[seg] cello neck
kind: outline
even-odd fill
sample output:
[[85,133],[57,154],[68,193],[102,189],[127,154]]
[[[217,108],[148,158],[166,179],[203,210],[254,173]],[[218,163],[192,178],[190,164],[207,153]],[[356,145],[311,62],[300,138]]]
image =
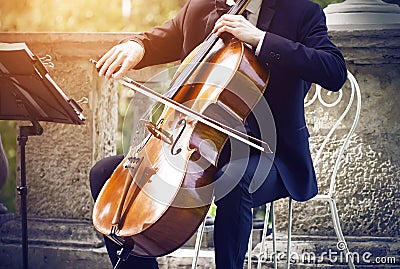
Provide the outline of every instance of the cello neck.
[[[214,33],[210,33],[203,43],[202,48],[198,52],[196,56],[190,61],[182,71],[171,83],[164,96],[172,98],[178,89],[187,82],[193,73],[198,67],[219,39],[219,36]],[[240,0],[237,4],[231,7],[227,14],[236,15],[241,15],[244,11],[251,0]]]

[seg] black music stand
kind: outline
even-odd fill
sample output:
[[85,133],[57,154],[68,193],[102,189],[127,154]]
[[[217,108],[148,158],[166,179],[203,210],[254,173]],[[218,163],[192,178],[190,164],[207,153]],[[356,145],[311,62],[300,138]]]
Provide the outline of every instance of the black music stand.
[[40,135],[44,132],[38,121],[42,121],[80,125],[83,124],[85,119],[79,106],[73,99],[69,99],[51,78],[42,62],[29,49],[25,43],[0,43],[0,120],[13,120],[30,121],[32,126],[19,126],[18,144],[20,148],[20,185],[16,188],[21,197],[20,206],[22,230],[22,249],[23,269],[28,268],[28,250],[27,227],[27,195],[25,153],[25,146],[29,136]]

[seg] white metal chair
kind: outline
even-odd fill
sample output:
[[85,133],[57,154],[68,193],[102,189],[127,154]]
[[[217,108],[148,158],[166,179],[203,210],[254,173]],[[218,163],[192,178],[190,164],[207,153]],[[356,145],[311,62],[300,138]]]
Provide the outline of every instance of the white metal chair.
[[[336,205],[333,195],[335,190],[336,176],[345,150],[348,146],[351,136],[354,132],[360,116],[361,106],[361,94],[359,86],[353,75],[348,71],[347,73],[350,86],[350,95],[346,106],[334,125],[331,128],[320,146],[314,159],[314,165],[317,165],[321,160],[321,155],[327,144],[331,139],[335,131],[349,112],[353,105],[356,109],[352,123],[349,130],[345,136],[337,154],[332,172],[330,176],[328,194],[319,194],[310,200],[322,201],[326,201],[329,205],[334,228],[337,237],[346,256],[349,257],[348,264],[351,269],[355,268],[353,259],[347,245],[342,232]],[[257,263],[257,269],[261,269],[261,264],[265,259],[265,243],[268,226],[268,217],[271,210],[272,222],[272,232],[274,268],[277,268],[276,233],[274,211],[274,202],[266,204],[265,217],[262,234],[262,240]],[[305,102],[305,107],[309,106],[317,100],[325,107],[329,108],[334,107],[342,102],[343,92],[342,88],[338,93],[338,96],[335,101],[329,103],[324,100],[321,93],[322,88],[317,84],[314,94],[309,100]],[[288,212],[288,222],[287,257],[286,268],[290,268],[291,247],[292,207],[292,199],[289,197]],[[201,242],[205,224],[204,220],[198,230],[196,238],[195,251],[192,263],[192,269],[196,269]],[[250,234],[247,269],[251,269],[252,243],[251,236]]]
[[[314,159],[314,165],[318,165],[321,160],[321,156],[327,144],[331,139],[335,131],[349,112],[351,107],[355,106],[355,111],[353,121],[340,146],[337,155],[336,155],[333,169],[330,175],[328,192],[325,194],[318,194],[310,200],[319,201],[324,201],[328,203],[332,219],[334,229],[341,249],[348,258],[348,265],[351,269],[355,268],[353,258],[349,250],[341,229],[340,222],[335,200],[333,196],[334,195],[336,179],[339,167],[341,163],[344,151],[348,147],[350,139],[354,131],[359,120],[361,109],[361,94],[359,86],[353,75],[348,71],[347,73],[350,86],[350,95],[348,99],[347,104],[342,113],[331,128],[320,146]],[[317,100],[325,107],[329,108],[334,107],[341,102],[343,96],[343,92],[342,88],[338,93],[338,96],[336,100],[330,103],[324,101],[321,92],[322,88],[317,84],[314,95],[309,100],[305,102],[305,107],[309,106]],[[290,268],[291,245],[292,211],[292,199],[289,198],[288,208],[287,255],[286,268]],[[269,215],[269,210],[272,210],[272,226],[274,268],[277,268],[276,247],[276,236],[274,215],[273,208],[273,202],[271,205],[267,205],[265,216]],[[257,263],[257,269],[261,269],[261,263],[263,260],[263,256],[265,253],[265,246],[266,230],[268,226],[268,220],[267,217],[265,218],[262,239],[258,262]],[[251,239],[249,242],[249,249],[251,249]]]

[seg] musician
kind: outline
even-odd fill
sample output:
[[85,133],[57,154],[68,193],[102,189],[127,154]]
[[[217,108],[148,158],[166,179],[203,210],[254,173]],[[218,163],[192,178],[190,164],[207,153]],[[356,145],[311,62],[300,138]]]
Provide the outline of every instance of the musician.
[[[234,178],[234,173],[229,174],[238,184],[226,195],[216,200],[217,212],[214,226],[215,262],[218,269],[243,268],[244,259],[251,228],[251,207],[260,204],[289,196],[298,201],[305,201],[317,194],[317,185],[308,143],[309,134],[305,124],[303,100],[313,82],[333,91],[340,89],[346,79],[346,69],[345,62],[340,52],[328,37],[324,14],[319,5],[307,0],[252,0],[247,8],[249,14],[247,18],[241,15],[223,15],[230,7],[232,0],[188,0],[177,16],[159,27],[155,27],[147,32],[137,34],[111,48],[97,63],[100,76],[119,78],[132,68],[138,69],[148,66],[183,59],[212,32],[219,34],[228,32],[252,47],[259,63],[268,67],[270,71],[270,79],[264,95],[272,113],[275,123],[277,139],[275,154],[271,169],[264,172],[264,183],[257,197],[248,190],[256,167],[267,167],[269,159],[253,151],[247,160],[248,164],[245,173],[236,175],[239,179]],[[90,176],[92,194],[96,199],[101,187],[124,157],[118,156],[102,160],[92,168]],[[155,258],[143,258],[131,256],[121,268],[158,268]],[[115,264],[117,247],[110,240],[106,239],[106,244],[112,263]],[[246,125],[255,136],[259,135],[254,118],[250,117]],[[218,176],[224,174],[225,168],[220,166]],[[115,72],[120,65],[120,70]]]

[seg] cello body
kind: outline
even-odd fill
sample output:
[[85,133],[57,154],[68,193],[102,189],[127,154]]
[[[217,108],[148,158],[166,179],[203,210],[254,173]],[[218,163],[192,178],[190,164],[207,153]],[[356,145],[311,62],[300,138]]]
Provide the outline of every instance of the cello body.
[[[148,122],[146,125],[151,134],[139,147],[133,147],[105,184],[96,201],[93,212],[93,222],[96,229],[119,244],[132,246],[132,254],[145,257],[155,257],[168,254],[183,245],[194,233],[205,217],[213,198],[213,190],[218,161],[221,151],[227,141],[228,136],[169,107],[165,107],[157,124]],[[172,99],[197,112],[221,122],[233,128],[243,125],[247,117],[264,93],[270,73],[258,64],[254,55],[246,45],[233,37],[218,40],[191,78],[174,93]],[[182,69],[178,69],[177,76],[184,68],[185,64],[190,63],[196,53],[196,48],[182,63]]]

